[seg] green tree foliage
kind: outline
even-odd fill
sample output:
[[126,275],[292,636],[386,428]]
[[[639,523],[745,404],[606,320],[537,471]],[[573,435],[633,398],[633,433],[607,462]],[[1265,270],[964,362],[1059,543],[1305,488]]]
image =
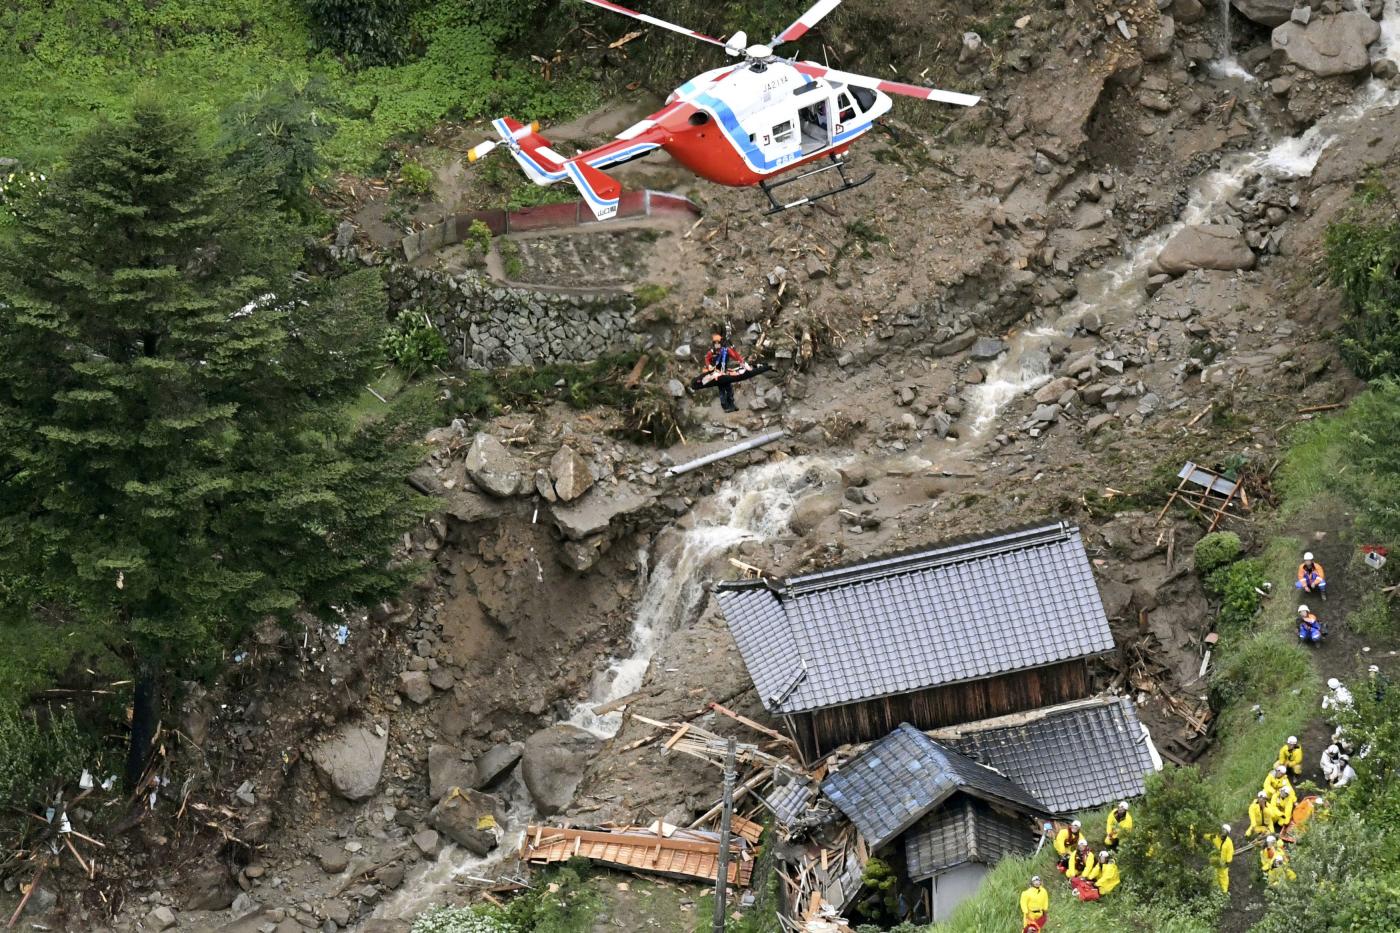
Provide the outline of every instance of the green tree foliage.
[[1197,768],[1170,768],[1147,777],[1145,798],[1135,808],[1135,829],[1121,847],[1120,860],[1125,881],[1139,898],[1147,903],[1161,902],[1187,905],[1212,897],[1214,874],[1208,870],[1211,847],[1205,836],[1215,830],[1221,822],[1212,808],[1209,789]]
[[1244,549],[1237,533],[1227,531],[1210,533],[1201,538],[1194,548],[1194,559],[1196,572],[1204,577],[1222,566],[1227,565],[1238,559]]
[[141,104],[130,116],[82,137],[45,192],[16,205],[16,234],[0,247],[0,520],[0,627],[40,645],[32,656],[54,666],[62,660],[42,653],[56,641],[126,667],[136,680],[128,778],[139,772],[167,681],[209,673],[257,621],[303,608],[329,616],[340,606],[377,599],[399,590],[408,571],[389,562],[390,548],[414,515],[402,478],[416,459],[415,447],[390,418],[351,431],[341,411],[379,361],[376,344],[385,311],[381,284],[371,271],[297,287],[291,275],[299,255],[296,234],[258,191],[224,169],[192,125],[154,104]]
[[312,25],[314,39],[320,47],[367,65],[390,64],[402,59],[408,47],[410,15],[415,5],[414,0],[301,0]]
[[333,106],[325,81],[314,78],[301,87],[286,81],[258,91],[229,108],[222,116],[222,137],[229,167],[237,174],[254,183],[261,183],[278,197],[286,207],[306,217],[314,210],[309,189],[324,177],[327,171],[321,148],[335,132],[332,121]]
[[1347,309],[1340,336],[1341,350],[1350,365],[1363,378],[1400,374],[1400,226],[1394,199],[1382,188],[1383,197],[1365,196],[1355,212],[1345,220],[1330,225],[1325,236],[1326,262],[1330,280],[1342,290]]
[[1242,632],[1257,613],[1262,598],[1259,594],[1267,579],[1263,562],[1257,559],[1247,559],[1225,566],[1219,567],[1206,578],[1205,587],[1210,594],[1221,601],[1219,616],[1219,627],[1223,630]]
[[1251,929],[1257,933],[1336,933],[1400,929],[1400,834],[1382,822],[1346,808],[1332,816],[1315,819],[1293,852],[1289,863],[1298,878],[1267,888],[1268,907],[1264,916]]
[[1384,540],[1394,541],[1400,538],[1400,437],[1400,382],[1387,378],[1375,381],[1369,391],[1356,398],[1344,416],[1350,430],[1343,456],[1348,468],[1338,478],[1339,486],[1359,509],[1358,524],[1363,531]]
[[34,713],[22,713],[11,703],[0,701],[0,802],[23,808],[47,803],[59,784],[76,780],[84,767],[92,764],[90,740],[80,731],[71,710],[56,711],[42,721]]

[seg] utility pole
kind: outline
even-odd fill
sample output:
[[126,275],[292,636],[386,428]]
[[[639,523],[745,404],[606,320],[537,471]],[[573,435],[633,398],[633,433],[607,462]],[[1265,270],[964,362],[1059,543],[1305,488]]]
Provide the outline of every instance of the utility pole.
[[737,780],[736,765],[736,739],[729,737],[724,775],[721,824],[716,884],[715,907],[713,926],[713,933],[724,933],[727,908],[728,871],[733,807],[733,792]]

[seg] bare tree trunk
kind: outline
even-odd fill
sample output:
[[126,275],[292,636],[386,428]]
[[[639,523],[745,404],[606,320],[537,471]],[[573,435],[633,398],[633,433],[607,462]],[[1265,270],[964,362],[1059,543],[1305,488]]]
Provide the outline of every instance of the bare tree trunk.
[[136,665],[130,740],[124,778],[127,789],[135,791],[150,758],[151,747],[160,718],[161,696],[159,671],[154,663],[140,659]]

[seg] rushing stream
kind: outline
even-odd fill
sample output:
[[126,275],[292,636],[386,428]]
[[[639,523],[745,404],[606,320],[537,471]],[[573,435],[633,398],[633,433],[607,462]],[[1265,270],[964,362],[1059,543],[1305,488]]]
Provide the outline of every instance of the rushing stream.
[[[1027,327],[1012,339],[1006,352],[989,366],[984,383],[969,390],[969,417],[974,438],[981,435],[993,424],[1004,407],[1014,399],[1050,381],[1049,341],[1057,336],[1073,334],[1077,320],[1087,311],[1096,309],[1107,323],[1125,320],[1139,313],[1146,300],[1146,271],[1168,240],[1185,226],[1212,222],[1227,208],[1227,202],[1258,174],[1282,180],[1310,176],[1322,154],[1342,133],[1374,109],[1400,104],[1400,93],[1371,78],[1359,88],[1352,103],[1327,115],[1298,136],[1286,136],[1259,150],[1225,157],[1219,168],[1202,176],[1192,188],[1189,200],[1178,219],[1141,239],[1123,256],[1096,270],[1086,271],[1077,277],[1078,296],[1057,319]],[[1381,23],[1380,54],[1400,64],[1400,0],[1387,0]]]
[[815,467],[812,458],[795,458],[758,466],[739,473],[712,497],[696,507],[694,526],[676,534],[677,541],[668,532],[657,545],[658,557],[646,578],[644,593],[635,613],[630,656],[612,659],[608,669],[597,678],[591,698],[578,706],[568,721],[607,739],[615,735],[622,723],[621,711],[596,716],[592,709],[631,694],[640,687],[653,655],[669,634],[689,623],[700,608],[708,582],[716,576],[709,571],[736,545],[748,541],[767,540],[786,532],[796,501],[809,489],[808,472]]
[[[717,577],[720,563],[739,543],[763,541],[785,534],[796,503],[811,488],[813,471],[831,471],[831,463],[805,457],[780,460],[743,470],[693,510],[690,528],[669,528],[659,536],[652,552],[642,554],[643,593],[634,615],[629,656],[612,659],[595,681],[590,699],[578,705],[566,721],[609,739],[621,728],[621,712],[597,716],[592,709],[633,693],[640,687],[654,654],[671,633],[690,623],[701,608],[708,583]],[[498,848],[485,858],[471,857],[451,845],[375,911],[374,917],[408,920],[442,900],[442,893],[456,882],[498,876],[501,864],[518,848],[525,827],[536,815],[530,797],[517,772],[499,793],[508,801],[509,830],[503,834]]]

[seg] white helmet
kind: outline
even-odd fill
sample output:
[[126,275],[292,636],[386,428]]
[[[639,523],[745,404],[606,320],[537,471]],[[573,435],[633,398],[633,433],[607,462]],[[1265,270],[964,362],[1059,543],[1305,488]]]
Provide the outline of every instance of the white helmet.
[[1077,831],[1081,829],[1082,825],[1080,821],[1076,819],[1070,825],[1070,829]]
[[1379,669],[1378,665],[1372,664],[1368,666],[1368,673],[1374,674],[1379,673]]
[[1257,797],[1264,800],[1268,800],[1268,794],[1262,790],[1257,793]]
[[1299,739],[1295,736],[1289,736],[1286,744],[1293,746],[1299,745],[1298,744]]
[[1220,826],[1222,831],[1225,835],[1229,835],[1231,832],[1231,827],[1229,823],[1225,823]]
[[1298,614],[1304,614],[1310,612],[1309,607],[1305,604],[1300,604],[1297,609]]
[[1078,848],[1082,849],[1086,849],[1090,846],[1087,840],[1081,838],[1078,843]]
[[1273,862],[1275,866],[1282,865],[1285,857],[1281,854],[1276,855]]
[[1041,877],[1038,875],[1034,875],[1030,880],[1030,884],[1037,887],[1041,885]]
[[1099,861],[1105,861],[1111,859],[1111,853],[1107,850],[1102,850],[1098,855]]
[[1314,560],[1314,556],[1312,552],[1305,552],[1303,556],[1303,561],[1310,562]]
[[1274,769],[1274,773],[1280,776],[1286,774],[1286,767],[1281,764],[1277,764]]
[[1266,838],[1266,845],[1271,846],[1275,844],[1278,838],[1274,835],[1268,835]]
[[1338,690],[1341,686],[1340,681],[1336,677],[1332,678],[1329,678],[1327,682],[1327,687],[1332,690]]

